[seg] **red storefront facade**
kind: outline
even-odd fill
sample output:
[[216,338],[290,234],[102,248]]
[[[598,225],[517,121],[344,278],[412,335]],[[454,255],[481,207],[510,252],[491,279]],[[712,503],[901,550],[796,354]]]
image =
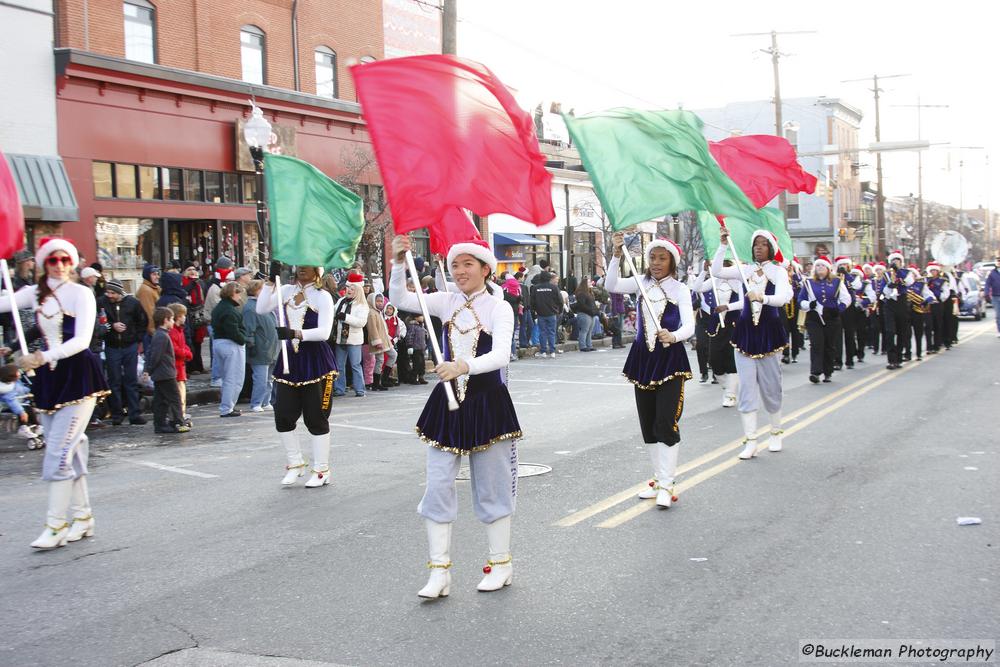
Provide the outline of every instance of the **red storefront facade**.
[[[242,265],[255,265],[257,237],[254,179],[245,159],[238,161],[238,122],[249,119],[251,94],[275,128],[273,150],[292,154],[313,164],[332,177],[338,177],[362,154],[370,153],[369,138],[357,104],[209,75],[69,49],[56,49],[58,146],[79,205],[79,222],[63,224],[62,234],[76,241],[88,262],[100,261],[107,275],[137,285],[142,264],[196,261],[204,266],[226,254]],[[371,167],[359,179],[377,184],[378,172]]]

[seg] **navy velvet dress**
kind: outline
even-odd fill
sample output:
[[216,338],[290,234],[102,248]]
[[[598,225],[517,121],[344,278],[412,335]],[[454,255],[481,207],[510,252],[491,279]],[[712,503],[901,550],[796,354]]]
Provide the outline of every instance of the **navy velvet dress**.
[[[32,390],[36,409],[41,412],[52,413],[62,407],[77,404],[88,398],[108,395],[110,392],[99,357],[87,348],[76,354],[57,361],[54,369],[47,363],[37,368]],[[75,317],[63,314],[62,323],[62,340],[68,340],[75,335]],[[49,350],[49,342],[45,339],[44,349]],[[39,313],[38,317],[45,317]]]
[[[640,302],[637,311],[639,319],[636,337],[632,344],[622,374],[631,382],[641,389],[653,390],[658,386],[676,377],[687,379],[693,377],[683,341],[664,347],[657,339],[651,352],[647,344],[646,331],[643,320],[646,316],[645,308]],[[660,323],[660,328],[675,331],[681,327],[680,310],[675,303],[667,302]]]
[[[735,327],[732,344],[742,355],[753,358],[761,358],[782,352],[787,344],[783,307],[762,305],[759,321],[755,326],[753,320],[751,304],[748,296],[744,296],[744,303]],[[775,291],[774,282],[768,281],[765,290],[765,295],[773,295]]]
[[[294,387],[318,382],[330,376],[337,377],[338,371],[334,354],[327,341],[298,341],[297,351],[291,341],[280,343],[288,347],[288,372],[285,374],[282,356],[279,352],[273,375],[274,380]],[[316,328],[318,322],[318,312],[308,307],[303,319],[302,329]],[[285,314],[288,323],[287,308]]]

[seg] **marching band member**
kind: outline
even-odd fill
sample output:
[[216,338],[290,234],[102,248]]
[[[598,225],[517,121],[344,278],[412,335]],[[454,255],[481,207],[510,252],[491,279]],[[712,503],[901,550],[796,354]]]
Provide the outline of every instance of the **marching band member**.
[[[692,377],[686,352],[682,342],[694,334],[694,319],[689,288],[675,279],[681,252],[676,244],[668,240],[654,240],[645,249],[647,271],[644,276],[623,278],[619,275],[624,234],[617,232],[613,235],[614,254],[608,268],[605,286],[610,293],[641,294],[639,284],[640,279],[650,301],[645,305],[640,295],[637,307],[639,326],[624,366],[624,375],[633,384],[641,431],[653,466],[654,476],[649,489],[640,492],[639,497],[644,499],[655,498],[657,507],[669,508],[674,500],[674,480],[678,459],[679,423],[684,403],[684,382]],[[649,319],[647,304],[657,316],[656,322]]]
[[949,295],[948,299],[943,305],[944,342],[946,350],[958,342],[958,329],[959,323],[957,313],[960,307],[961,300],[965,294],[965,287],[959,279],[953,266],[948,266],[945,270],[945,277],[948,281]]
[[909,321],[908,288],[914,281],[913,275],[902,266],[905,257],[899,249],[889,254],[888,259],[890,264],[877,290],[882,297],[883,323],[888,364],[886,369],[893,370],[901,368],[903,348],[909,336]]
[[[706,266],[692,283],[692,290],[701,294],[702,302],[711,304],[711,317],[705,324],[709,338],[710,362],[713,372],[723,389],[722,407],[733,407],[736,403],[736,394],[738,381],[732,337],[742,304],[743,290],[741,281],[731,279],[727,280],[716,278],[713,282],[709,264],[706,259]],[[720,324],[719,314],[723,314],[724,326]],[[715,301],[717,292],[719,302]]]
[[[79,252],[70,240],[57,237],[42,238],[34,257],[37,267],[45,267],[37,285],[24,286],[14,294],[17,309],[34,308],[43,343],[43,349],[19,358],[17,364],[24,370],[37,370],[33,385],[35,408],[39,414],[46,444],[41,478],[48,483],[48,510],[43,533],[30,545],[37,549],[54,549],[93,535],[95,523],[92,514],[87,484],[89,448],[89,440],[85,433],[98,398],[110,394],[99,359],[89,348],[95,327],[96,305],[93,290],[72,280],[73,273],[79,263]],[[0,312],[9,312],[12,305],[8,296],[0,300]]]
[[[918,360],[922,359],[923,345],[923,339],[925,332],[925,326],[930,329],[932,325],[929,320],[930,316],[930,305],[935,299],[922,277],[917,266],[910,264],[908,270],[914,275],[914,281],[908,291],[908,304],[911,310],[910,317],[913,336],[915,340],[916,351]],[[906,357],[911,358],[911,341],[908,337],[906,344]]]
[[832,265],[827,257],[821,256],[814,260],[813,269],[813,277],[808,279],[800,290],[798,297],[801,309],[807,312],[806,324],[810,340],[810,382],[819,383],[819,375],[823,374],[823,383],[829,383],[835,368],[836,341],[841,337],[841,315],[849,304],[851,300],[842,279],[831,274]]
[[[416,424],[417,433],[426,444],[426,488],[417,510],[424,517],[429,545],[431,574],[426,586],[417,594],[425,598],[446,597],[450,591],[450,547],[453,522],[457,519],[458,505],[455,479],[465,456],[471,471],[473,502],[476,515],[487,527],[489,558],[478,591],[496,591],[512,583],[511,518],[515,508],[517,465],[515,440],[523,435],[503,375],[509,363],[514,320],[512,308],[505,300],[490,296],[496,289],[488,282],[498,260],[485,242],[478,240],[453,244],[446,259],[457,290],[425,295],[428,312],[444,322],[445,360],[434,369],[442,382],[435,386]],[[408,236],[396,236],[393,241],[394,261],[389,285],[390,301],[406,312],[421,312],[417,295],[407,291],[405,253],[412,246]],[[459,409],[450,412],[443,382],[453,382]]]
[[[850,354],[850,347],[847,343],[848,329],[853,333],[853,323],[845,313],[841,314],[839,325],[840,333],[835,340],[834,365],[834,371],[841,371],[845,364],[852,369],[854,356]],[[840,279],[841,283],[845,286],[849,283],[849,276],[852,264],[850,258],[846,256],[837,256],[834,260],[833,274]],[[845,360],[845,351],[847,352]]]
[[[782,363],[797,363],[798,354],[804,347],[804,335],[798,324],[800,310],[794,297],[784,307],[786,329],[788,336],[788,344],[783,352]],[[802,287],[802,266],[797,260],[792,259],[787,268],[788,277],[794,294]]]
[[736,362],[739,378],[739,394],[738,405],[745,436],[745,446],[739,457],[745,461],[756,455],[757,410],[761,401],[770,416],[770,434],[768,449],[775,452],[782,449],[781,409],[782,403],[781,370],[778,356],[787,344],[782,308],[793,296],[787,273],[782,266],[783,259],[776,239],[773,234],[764,230],[755,230],[751,240],[752,263],[742,265],[743,276],[736,267],[724,267],[723,262],[729,235],[728,230],[723,226],[720,232],[720,245],[713,262],[713,273],[720,278],[745,279],[750,287],[734,331],[734,346],[737,352]]
[[330,438],[329,419],[334,381],[337,375],[337,367],[333,352],[328,343],[334,320],[333,302],[330,293],[321,288],[322,268],[302,266],[296,267],[296,283],[281,286],[280,299],[273,279],[280,269],[279,263],[273,263],[270,280],[261,288],[255,311],[262,315],[283,308],[285,326],[277,327],[280,344],[287,348],[288,370],[284,371],[282,354],[276,361],[273,376],[277,393],[274,408],[275,425],[286,453],[286,472],[281,484],[286,487],[294,484],[307,465],[302,455],[295,429],[300,415],[311,436],[313,460],[310,479],[304,485],[309,488],[325,486],[330,482]]
[[927,354],[936,354],[945,343],[944,328],[944,312],[945,304],[950,302],[950,296],[951,292],[948,280],[942,276],[941,267],[935,260],[926,265],[926,272],[928,276],[926,283],[935,300],[930,305],[930,330]]
[[873,353],[877,355],[885,353],[885,345],[883,316],[881,304],[883,297],[879,286],[884,279],[886,266],[882,262],[863,265],[870,288],[875,295],[875,299],[870,307],[869,318],[869,339]]
[[844,338],[846,355],[845,364],[848,369],[853,368],[855,359],[859,363],[863,363],[865,354],[865,326],[868,300],[865,293],[866,285],[863,279],[863,271],[860,266],[855,266],[843,278],[850,302],[843,314]]

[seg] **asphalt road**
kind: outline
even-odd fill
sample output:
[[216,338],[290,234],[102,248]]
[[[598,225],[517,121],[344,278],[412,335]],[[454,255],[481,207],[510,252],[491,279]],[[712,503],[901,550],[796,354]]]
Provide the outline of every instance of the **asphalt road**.
[[[452,596],[427,603],[415,595],[426,579],[424,531],[415,509],[422,492],[424,450],[411,430],[430,387],[409,387],[333,402],[334,482],[324,489],[280,488],[284,460],[268,414],[221,421],[211,406],[194,408],[196,430],[181,436],[153,436],[151,426],[108,428],[93,435],[91,485],[97,536],[52,552],[36,553],[27,546],[42,527],[46,498],[38,452],[0,453],[0,665],[291,665],[316,663],[347,665],[773,665],[799,662],[799,641],[829,639],[995,639],[1000,637],[1000,442],[1000,345],[990,324],[962,323],[963,344],[890,375],[881,356],[835,376],[833,385],[810,385],[805,362],[785,367],[785,451],[740,463],[738,414],[720,406],[720,387],[689,382],[681,428],[680,500],[671,510],[660,511],[632,496],[650,472],[636,421],[632,390],[619,376],[626,352],[568,353],[555,360],[522,360],[512,365],[510,386],[526,437],[519,445],[520,461],[551,466],[551,473],[521,479],[513,541],[515,584],[493,595],[475,592],[486,555],[486,533],[473,516],[467,482],[459,482],[461,515],[454,532]],[[980,526],[958,526],[959,516],[982,517]]]

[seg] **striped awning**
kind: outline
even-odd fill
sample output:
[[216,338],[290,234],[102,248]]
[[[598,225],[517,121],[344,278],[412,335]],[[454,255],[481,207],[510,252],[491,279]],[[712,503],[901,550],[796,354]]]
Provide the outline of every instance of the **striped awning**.
[[69,181],[68,175],[60,157],[19,154],[7,154],[6,157],[13,175],[20,197],[25,219],[55,222],[77,221],[79,217],[78,205]]

